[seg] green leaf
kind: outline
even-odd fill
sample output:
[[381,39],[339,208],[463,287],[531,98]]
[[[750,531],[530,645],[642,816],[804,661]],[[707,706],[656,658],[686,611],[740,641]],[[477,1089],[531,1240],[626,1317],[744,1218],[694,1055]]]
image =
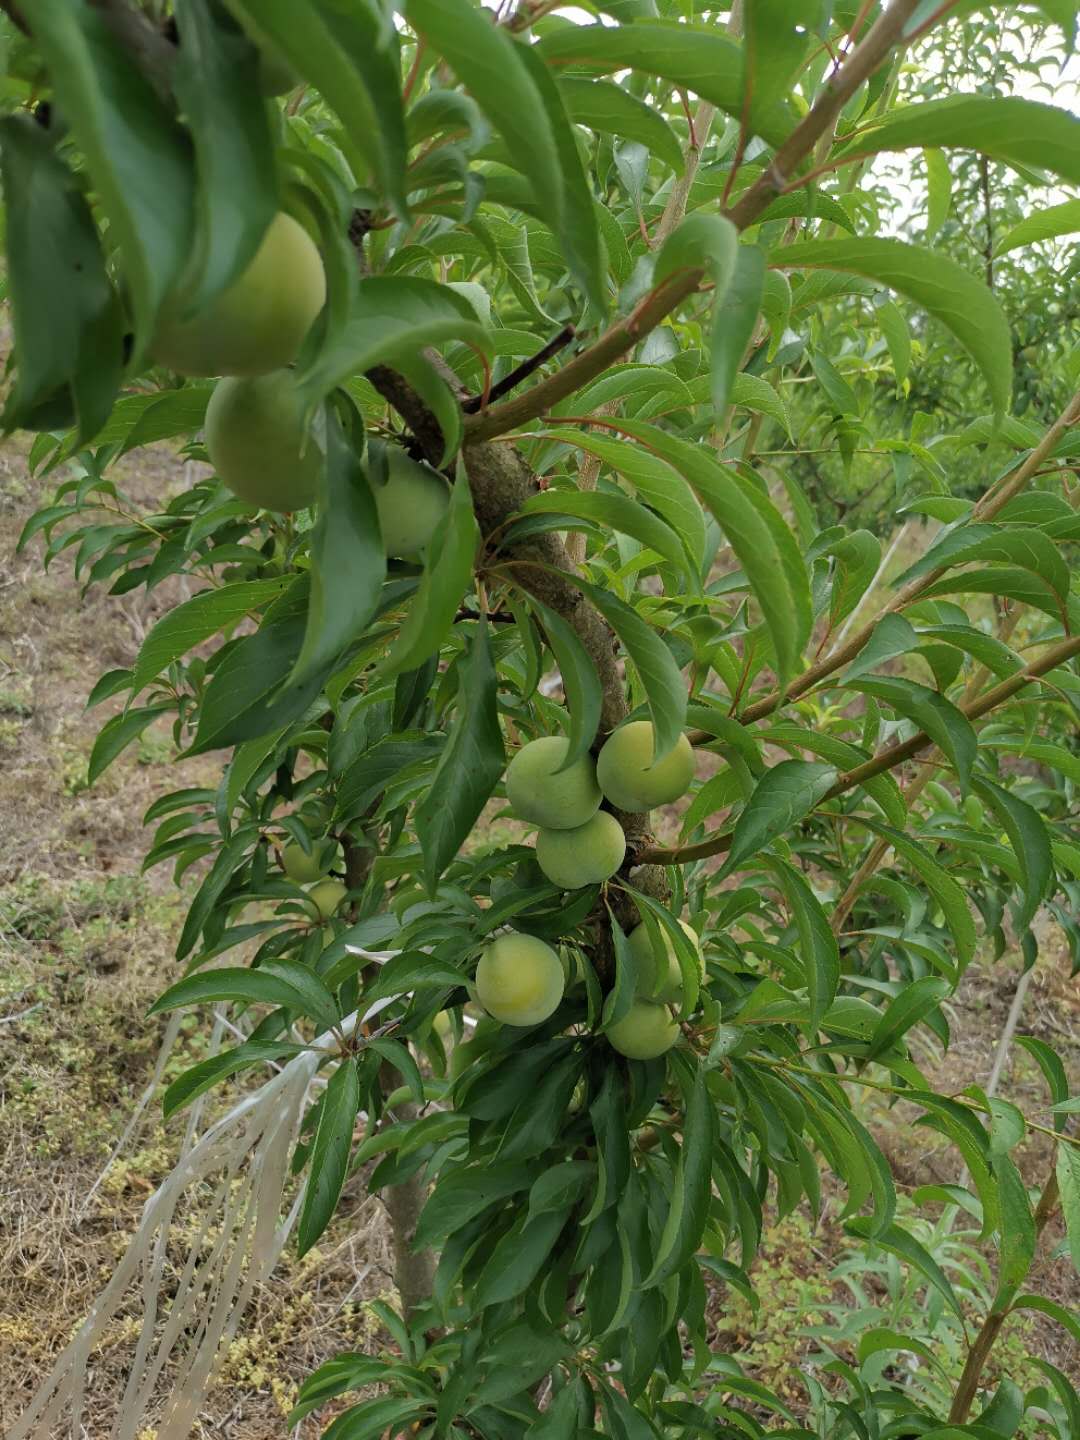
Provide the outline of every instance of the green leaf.
[[433,758],[440,753],[445,743],[444,736],[413,731],[382,739],[365,751],[345,769],[338,787],[336,814],[344,822],[362,814],[385,789],[389,782],[406,767]]
[[326,453],[318,520],[310,539],[311,583],[304,642],[289,682],[296,687],[325,672],[361,634],[376,612],[386,574],[386,562],[375,504],[361,460],[350,445],[336,416],[331,413],[326,417]]
[[429,547],[423,578],[383,668],[384,677],[415,669],[430,656],[438,652],[454,624],[460,602],[471,586],[474,563],[481,537],[473,510],[469,484],[462,466],[451,492],[449,507]]
[[351,0],[347,7],[330,0],[225,0],[253,36],[266,35],[315,87],[341,121],[349,140],[370,167],[380,189],[400,218],[407,217],[404,176],[408,152],[401,95],[397,35],[377,0]]
[[1016,565],[1029,570],[1047,583],[1064,606],[1069,594],[1070,578],[1069,567],[1060,550],[1042,530],[1028,526],[1001,526],[970,524],[954,530],[928,550],[922,558],[893,581],[899,587],[934,570],[979,561],[992,561]]
[[999,1153],[992,1156],[992,1170],[997,1184],[1001,1210],[998,1279],[992,1310],[996,1314],[1006,1310],[1029,1272],[1035,1253],[1037,1234],[1025,1184],[1014,1163],[1006,1154]]
[[955,1315],[963,1321],[964,1313],[954,1290],[946,1274],[926,1249],[907,1232],[894,1223],[873,1235],[872,1221],[860,1217],[848,1222],[846,1227],[849,1231],[864,1238],[873,1238],[873,1242],[897,1255],[922,1274],[945,1300]]
[[[691,567],[686,547],[671,526],[633,499],[610,491],[580,491],[568,489],[546,490],[529,497],[521,509],[524,515],[543,514],[569,516],[586,520],[631,536],[666,559],[684,575],[692,586],[697,585],[697,576]],[[504,539],[506,544],[513,544],[514,534],[512,528]]]
[[887,151],[930,146],[970,148],[1009,164],[1047,170],[1073,184],[1080,184],[1080,120],[1063,109],[1017,97],[964,95],[898,107],[867,126],[830,158],[846,161]]
[[744,45],[745,58],[743,87],[744,103],[761,107],[774,105],[785,99],[806,55],[808,44],[820,18],[820,6],[815,0],[757,0],[749,0],[745,8]]
[[1009,327],[1001,307],[986,285],[945,255],[891,239],[874,237],[796,243],[773,252],[769,263],[784,269],[821,268],[857,274],[888,286],[916,302],[944,324],[971,355],[985,377],[996,411],[1003,412],[1008,408],[1012,382],[1012,354]]
[[608,906],[610,928],[615,959],[615,979],[604,1001],[598,1033],[608,1030],[628,1013],[636,998],[638,975],[636,952],[630,947],[625,933]]
[[835,565],[830,598],[829,621],[831,629],[842,622],[857,606],[876,575],[881,557],[881,545],[877,537],[867,530],[855,530],[831,545],[824,553],[833,557]]
[[794,867],[775,857],[770,857],[767,862],[779,879],[798,932],[801,956],[804,965],[809,1005],[809,1023],[815,1027],[820,1024],[835,999],[839,982],[841,965],[838,942],[821,905],[805,877]]
[[103,727],[95,739],[88,765],[88,784],[93,785],[104,771],[156,718],[173,709],[172,704],[160,703],[145,708],[126,710],[111,718]]
[[136,693],[176,660],[219,631],[226,630],[279,596],[288,582],[288,577],[283,576],[231,584],[203,591],[169,611],[155,624],[142,643],[132,674],[132,690]]
[[647,105],[620,85],[601,80],[566,76],[558,79],[558,88],[570,120],[600,133],[612,134],[620,139],[634,141],[645,146],[655,157],[677,172],[683,171],[682,150],[677,136],[658,111]]
[[350,1056],[339,1062],[326,1087],[319,1110],[319,1118],[309,1164],[309,1171],[298,1227],[298,1252],[301,1257],[309,1251],[327,1227],[335,1209],[347,1174],[353,1139],[353,1132],[361,1099],[357,1066]]
[[535,1168],[522,1162],[497,1162],[477,1168],[463,1168],[440,1175],[434,1190],[428,1199],[416,1228],[415,1242],[418,1246],[429,1245],[455,1233],[491,1206],[514,1194],[527,1190],[535,1178]]
[[1024,900],[1014,913],[1014,922],[1018,933],[1022,934],[1029,926],[1048,891],[1053,877],[1053,859],[1049,834],[1041,816],[1032,806],[1018,796],[986,779],[976,778],[972,788],[993,811],[1008,837],[1023,876]]
[[1021,1294],[1012,1302],[1011,1311],[1022,1310],[1037,1311],[1050,1317],[1063,1327],[1074,1341],[1080,1345],[1080,1316],[1052,1299],[1035,1294]]
[[[742,114],[742,49],[711,27],[646,20],[616,27],[567,25],[544,36],[536,48],[545,63],[555,68],[568,66],[594,75],[633,69],[691,91],[736,118]],[[752,103],[749,111],[750,130],[773,144],[783,140],[797,121],[793,111],[785,103]]]
[[842,683],[847,684],[892,659],[916,649],[919,643],[919,635],[909,621],[897,614],[888,614],[878,621],[868,639],[842,677]]
[[280,205],[274,142],[267,105],[259,90],[259,52],[213,0],[177,0],[175,11],[180,40],[173,77],[176,95],[194,144],[197,186],[196,230],[191,264],[184,278],[184,305],[190,313],[198,311],[235,281],[251,261]]
[[564,1206],[529,1219],[527,1213],[522,1214],[510,1230],[499,1239],[478,1278],[472,1300],[477,1310],[513,1299],[524,1291],[536,1277],[551,1251],[568,1217],[570,1206]]
[[660,1284],[680,1271],[693,1257],[701,1243],[709,1213],[711,1193],[713,1137],[713,1105],[709,1095],[705,1068],[699,1065],[694,1072],[693,1087],[687,1102],[682,1131],[682,1144],[669,1206],[651,1272],[643,1282],[645,1289]]
[[[722,300],[715,306],[711,344],[711,399],[716,412],[722,416],[729,404],[747,403],[738,399],[740,381],[752,378],[741,375],[740,371],[754,335],[763,300],[767,265],[765,252],[756,245],[739,245],[734,271]],[[790,432],[790,423],[784,426]]]
[[[756,732],[762,741],[778,744],[790,750],[806,751],[840,769],[851,769],[862,764],[870,757],[869,752],[834,735],[791,724],[773,726],[764,731]],[[902,793],[895,779],[886,772],[863,781],[862,787],[875,800],[890,823],[902,827],[906,824],[908,812]]]
[[788,759],[770,768],[758,782],[735,825],[730,851],[719,875],[725,877],[762,850],[773,840],[789,831],[815,807],[832,787],[838,776],[833,765]]
[[594,665],[573,628],[559,615],[545,606],[534,597],[530,597],[529,604],[541,622],[550,648],[559,668],[570,717],[569,747],[562,768],[567,768],[590,749],[599,727],[602,709],[602,690]]
[[[741,287],[736,297],[734,316],[726,307],[726,300],[733,283],[744,281],[747,264],[735,227],[725,217],[697,210],[685,218],[665,242],[657,259],[653,284],[658,285],[675,273],[689,269],[703,269],[713,284],[713,318],[710,343],[713,404],[721,414],[726,406],[734,376],[732,369],[732,321],[737,321],[744,301],[744,292]],[[737,370],[741,356],[734,361]]]
[[919,726],[949,758],[955,767],[962,793],[969,787],[978,742],[970,722],[955,706],[936,691],[915,682],[893,677],[863,677],[850,683],[850,688],[883,701]]
[[498,714],[497,682],[485,623],[477,623],[465,659],[459,662],[458,705],[446,745],[428,791],[417,808],[415,823],[424,859],[424,869],[428,892],[434,894],[439,878],[471,831],[504,770],[505,754]]
[[951,204],[952,182],[948,161],[942,152],[935,148],[925,148],[924,155],[927,177],[927,214],[926,237],[929,242],[938,232],[948,216]]
[[994,256],[999,256],[1014,249],[1061,236],[1080,232],[1080,200],[1071,200],[1037,211],[1010,229],[996,247]]
[[[1059,1103],[1065,1101],[1069,1093],[1068,1076],[1063,1063],[1053,1048],[1044,1041],[1032,1036],[1018,1036],[1015,1041],[1034,1058],[1040,1069],[1048,1087],[1052,1102]],[[1065,1129],[1065,1116],[1055,1116],[1054,1127],[1059,1132]]]
[[1062,1140],[1058,1145],[1056,1172],[1061,1201],[1061,1206],[1066,1228],[1070,1255],[1075,1269],[1080,1273],[1080,1148],[1073,1142]]
[[600,246],[594,211],[576,147],[555,83],[531,48],[518,43],[467,0],[406,0],[403,11],[410,25],[448,62],[504,139],[515,161],[531,184],[537,203],[558,237],[574,277],[601,310],[605,300],[600,272]]
[[212,1056],[190,1067],[168,1086],[163,1097],[163,1113],[166,1120],[225,1078],[259,1065],[296,1056],[305,1052],[306,1047],[292,1042],[272,1041],[248,1041],[220,1054]]
[[899,1041],[908,1031],[938,1008],[951,993],[953,988],[950,982],[942,977],[924,976],[907,986],[891,1001],[870,1037],[865,1060],[875,1060]]
[[296,961],[280,959],[256,968],[226,967],[191,974],[169,988],[153,1004],[146,1013],[155,1014],[184,1006],[221,1001],[270,1004],[311,1016],[322,1029],[329,1030],[339,1021],[340,1015],[332,995],[312,971]]
[[67,0],[35,0],[27,19],[47,65],[54,90],[63,97],[63,107],[120,250],[134,308],[137,359],[151,340],[160,306],[180,276],[190,254],[193,205],[193,170],[190,146],[171,114],[110,32],[99,9]]
[[654,760],[660,760],[674,748],[685,728],[687,693],[679,665],[667,644],[637,612],[611,592],[574,577],[573,583],[589,598],[615,631],[637,670],[645,690],[654,731]]
[[1,416],[4,428],[53,429],[75,422],[78,442],[91,439],[107,421],[121,379],[123,322],[120,304],[107,274],[97,230],[71,170],[56,155],[47,135],[27,116],[0,119],[0,164],[5,202],[5,243],[15,341],[16,374]]
[[922,845],[892,827],[861,817],[860,821],[877,834],[888,840],[890,845],[916,872],[933,895],[941,909],[955,941],[960,968],[965,968],[975,954],[976,932],[963,889],[930,854]]
[[910,329],[902,311],[894,302],[889,301],[874,308],[874,318],[886,341],[898,385],[902,384],[910,370],[912,347]]
[[685,478],[714,515],[746,574],[752,591],[761,608],[773,643],[782,684],[795,672],[801,650],[812,624],[808,575],[796,540],[768,496],[735,470],[721,465],[707,449],[649,425],[622,419],[620,427],[672,464]]
[[864,1365],[867,1360],[878,1354],[908,1352],[919,1355],[940,1371],[941,1366],[930,1347],[918,1339],[885,1327],[876,1327],[860,1333],[857,1352],[860,1366]]

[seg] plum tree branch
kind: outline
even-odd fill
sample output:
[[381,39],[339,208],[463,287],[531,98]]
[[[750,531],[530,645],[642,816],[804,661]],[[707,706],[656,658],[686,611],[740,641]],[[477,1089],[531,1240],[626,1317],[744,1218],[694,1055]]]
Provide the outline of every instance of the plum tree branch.
[[[696,269],[677,273],[647,295],[629,315],[615,322],[594,344],[553,375],[504,404],[489,409],[466,423],[472,439],[490,439],[534,420],[608,368],[699,288],[705,271]],[[904,27],[921,0],[895,0],[831,78],[812,108],[779,149],[767,170],[726,213],[740,231],[754,222],[834,123],[846,103],[900,43]]]
[[[978,719],[1004,703],[1029,684],[1080,654],[1080,636],[1071,636],[1049,647],[1038,659],[973,700],[958,707],[969,720]],[[819,803],[823,804],[908,760],[935,743],[926,732],[920,731],[903,743],[886,747],[863,763],[841,774]],[[638,854],[640,863],[660,864],[685,863],[724,853],[730,848],[732,836],[729,832],[692,845],[670,848],[648,848]]]

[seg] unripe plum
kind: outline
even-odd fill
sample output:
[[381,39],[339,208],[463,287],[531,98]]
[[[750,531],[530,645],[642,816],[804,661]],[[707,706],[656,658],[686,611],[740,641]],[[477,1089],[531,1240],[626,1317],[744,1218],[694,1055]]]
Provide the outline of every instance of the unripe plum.
[[303,425],[303,405],[291,370],[283,369],[258,377],[227,377],[218,382],[208,404],[205,423],[205,439],[209,458],[221,480],[239,497],[262,508],[289,512],[310,506],[317,497],[323,454]]
[[674,1045],[679,1036],[679,1028],[667,1006],[640,999],[635,1000],[627,1014],[604,1033],[606,1038],[615,1050],[628,1058],[644,1060],[656,1058],[665,1053]]
[[499,937],[484,950],[477,967],[475,979],[477,998],[489,1015],[505,1024],[520,1026],[532,1026],[540,1023],[554,1013],[562,998],[565,984],[563,968],[557,952],[543,941],[523,933],[508,933]]
[[308,898],[316,907],[322,920],[328,920],[336,913],[348,892],[347,886],[336,879],[325,879],[314,885],[307,892]]
[[566,757],[569,741],[562,736],[547,736],[527,743],[511,760],[506,773],[507,796],[517,816],[523,820],[550,829],[574,829],[581,826],[598,811],[602,797],[596,778],[596,767],[591,755],[582,756],[561,773],[556,774]]
[[326,281],[320,253],[304,228],[286,212],[279,212],[269,225],[251,262],[231,286],[191,319],[183,319],[183,298],[174,301],[162,317],[151,351],[159,363],[185,375],[259,375],[287,366],[294,360],[309,329],[325,303]]
[[564,889],[573,889],[606,880],[616,873],[623,862],[626,849],[625,835],[618,821],[609,812],[597,811],[588,821],[573,829],[539,829],[536,841],[536,856],[541,869],[548,880]]
[[384,548],[388,556],[416,561],[421,558],[449,504],[450,489],[442,476],[431,467],[411,459],[399,446],[387,446],[388,477],[385,484],[376,483],[372,486]]
[[619,727],[606,741],[597,758],[597,779],[604,795],[615,807],[628,812],[641,812],[676,800],[686,793],[694,774],[693,750],[685,735],[681,735],[674,749],[657,763],[653,764],[654,730],[650,721],[634,721]]
[[[644,997],[672,1003],[682,998],[682,975],[672,938],[664,931],[660,940],[653,942],[646,925],[642,923],[631,932],[628,939],[637,962],[637,993]],[[698,956],[700,975],[704,980],[704,962],[697,933],[685,922],[680,919],[679,924],[687,936]]]
[[319,880],[329,869],[333,862],[336,847],[334,841],[329,838],[312,843],[311,853],[306,853],[296,841],[288,842],[283,848],[281,854],[282,867],[286,875],[297,884],[307,884]]

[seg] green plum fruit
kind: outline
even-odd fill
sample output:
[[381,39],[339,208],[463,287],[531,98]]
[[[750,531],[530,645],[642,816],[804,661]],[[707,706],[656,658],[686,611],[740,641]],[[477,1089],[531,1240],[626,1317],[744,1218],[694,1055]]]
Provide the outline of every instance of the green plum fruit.
[[609,812],[597,811],[588,821],[573,829],[540,828],[536,840],[536,856],[541,869],[548,880],[564,889],[573,889],[607,880],[616,873],[624,860],[626,848],[625,835],[619,822]]
[[[670,935],[664,932],[661,939],[653,943],[646,925],[642,922],[629,934],[628,941],[637,963],[637,994],[667,1003],[679,1001],[682,996],[682,976],[674,945]],[[689,924],[680,920],[679,924],[689,939],[698,957],[700,976],[704,981],[704,959],[701,953],[698,936]]]
[[656,1058],[665,1053],[674,1045],[679,1036],[679,1029],[668,1006],[639,999],[635,1000],[627,1014],[604,1033],[605,1037],[614,1049],[628,1058],[643,1060]]
[[305,852],[297,842],[291,841],[283,847],[281,854],[282,867],[286,875],[297,884],[309,884],[318,880],[331,868],[335,857],[336,845],[331,838],[313,842],[310,853]]
[[477,999],[491,1017],[505,1024],[520,1026],[532,1026],[540,1023],[554,1013],[563,996],[565,980],[562,962],[553,948],[535,937],[516,932],[504,934],[486,947],[477,966],[475,981]]
[[347,885],[335,879],[324,879],[311,887],[306,894],[315,906],[322,920],[328,920],[336,913],[348,892]]
[[420,561],[449,504],[450,490],[442,476],[430,466],[413,460],[399,447],[389,445],[386,449],[388,476],[385,484],[373,483],[373,490],[384,548],[388,556],[413,561]]
[[303,424],[303,406],[292,371],[285,369],[254,377],[227,377],[217,382],[206,410],[205,439],[208,456],[222,482],[240,498],[260,508],[287,512],[309,507],[317,498],[323,453]]
[[568,768],[556,774],[566,757],[569,741],[562,736],[548,736],[529,742],[511,760],[506,773],[507,796],[516,815],[524,821],[549,829],[577,829],[598,811],[602,797],[596,778],[596,767],[591,755],[582,756]]
[[156,362],[184,375],[259,375],[285,367],[295,359],[310,328],[326,300],[326,280],[320,253],[304,228],[288,214],[280,211],[272,220],[253,259],[232,285],[191,318],[183,318],[183,297],[177,298],[167,306],[151,349]]
[[693,750],[685,735],[680,736],[675,748],[657,763],[653,764],[654,730],[650,721],[635,721],[624,725],[612,733],[601,749],[597,761],[597,778],[602,792],[612,805],[626,812],[642,812],[677,800],[688,790],[694,774]]

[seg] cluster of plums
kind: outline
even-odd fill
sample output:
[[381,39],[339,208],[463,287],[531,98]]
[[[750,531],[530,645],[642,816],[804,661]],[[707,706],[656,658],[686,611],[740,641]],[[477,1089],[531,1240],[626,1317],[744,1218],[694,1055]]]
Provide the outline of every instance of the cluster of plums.
[[[283,211],[272,220],[255,255],[238,279],[199,314],[185,319],[176,305],[163,316],[153,347],[154,359],[178,373],[191,376],[220,376],[206,409],[205,438],[208,455],[221,481],[242,500],[261,508],[290,513],[310,506],[317,499],[324,450],[307,422],[306,403],[291,367],[326,298],[326,274],[317,248],[302,225]],[[385,554],[414,562],[421,557],[449,502],[449,488],[439,472],[408,457],[399,447],[387,447],[386,478],[370,476]]]
[[[604,799],[621,811],[640,812],[678,800],[689,788],[694,769],[692,748],[684,736],[666,756],[654,763],[654,730],[649,721],[631,721],[609,736],[595,760],[588,754],[566,765],[569,743],[564,737],[542,737],[524,746],[511,761],[506,774],[506,792],[517,817],[537,827],[536,860],[547,879],[564,890],[610,880],[625,861],[625,831],[614,814],[600,808]],[[476,968],[476,997],[490,1016],[506,1025],[532,1026],[552,1016],[562,999],[568,978],[559,954],[545,942],[525,933],[504,933],[486,947]],[[637,995],[628,1013],[604,1033],[614,1048],[630,1058],[650,1059],[667,1052],[680,1033],[671,1008],[682,991],[681,971],[670,937],[654,939],[643,923],[628,936],[637,971]],[[680,921],[698,956],[703,961],[695,932]]]

